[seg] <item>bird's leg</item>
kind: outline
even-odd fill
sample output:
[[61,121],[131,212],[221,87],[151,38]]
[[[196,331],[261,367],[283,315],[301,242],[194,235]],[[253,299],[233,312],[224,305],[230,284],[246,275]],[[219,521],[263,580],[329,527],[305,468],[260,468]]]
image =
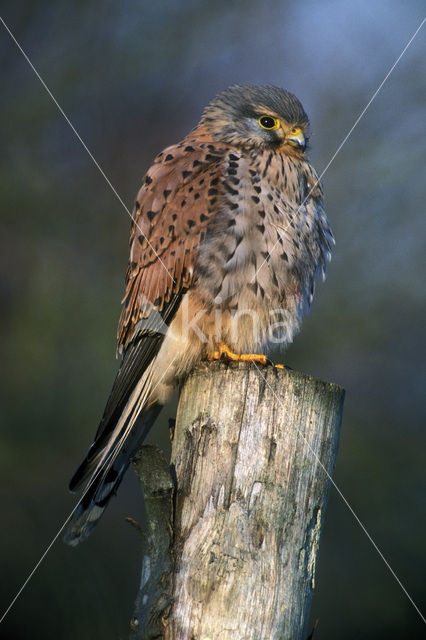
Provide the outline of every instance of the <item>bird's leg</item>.
[[263,354],[235,354],[223,341],[217,344],[217,350],[209,353],[207,358],[211,360],[240,361],[245,362],[253,362],[265,365],[271,365],[277,368],[284,368],[284,365],[276,365],[268,358]]

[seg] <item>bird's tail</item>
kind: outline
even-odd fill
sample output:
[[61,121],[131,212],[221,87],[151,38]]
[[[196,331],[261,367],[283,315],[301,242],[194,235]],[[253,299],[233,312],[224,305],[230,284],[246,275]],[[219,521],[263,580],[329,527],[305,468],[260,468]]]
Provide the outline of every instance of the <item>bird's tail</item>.
[[85,480],[89,478],[81,499],[75,510],[64,536],[64,541],[70,545],[75,546],[87,538],[101,517],[110,499],[115,493],[129,464],[132,457],[141,445],[163,406],[157,403],[147,406],[152,385],[151,380],[155,357],[139,381],[124,408],[114,428],[106,439],[104,434],[94,442],[70,483],[70,489],[74,490],[83,484]]

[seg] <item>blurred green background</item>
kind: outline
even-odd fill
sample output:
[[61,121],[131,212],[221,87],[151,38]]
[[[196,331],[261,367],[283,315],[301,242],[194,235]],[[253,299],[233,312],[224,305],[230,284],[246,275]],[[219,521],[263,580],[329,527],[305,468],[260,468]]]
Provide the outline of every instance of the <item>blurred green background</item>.
[[[2,513],[0,603],[4,610],[77,501],[67,490],[67,481],[92,439],[116,370],[115,337],[128,253],[129,218],[4,28],[0,26],[1,104],[1,365],[2,376],[0,474]],[[195,125],[205,104],[220,90],[233,83],[277,84],[296,93],[312,120],[311,157],[315,168],[322,170],[423,18],[424,2],[253,1],[191,0],[180,2],[79,2],[25,0],[3,4],[3,17],[129,208],[145,171],[156,152],[182,137]],[[424,175],[425,29],[420,33],[325,175],[326,206],[337,242],[326,285],[319,284],[312,312],[284,360],[294,368],[343,385],[347,393],[335,481],[418,606],[425,606],[425,528],[424,330],[425,180]],[[139,579],[140,554],[138,537],[123,517],[142,518],[141,498],[135,478],[130,472],[95,533],[77,550],[56,542],[3,624],[2,638],[125,639]],[[421,637],[424,624],[338,494],[332,488],[322,540],[311,619],[320,618],[315,640]],[[149,439],[167,447],[167,416],[174,414],[171,406]]]

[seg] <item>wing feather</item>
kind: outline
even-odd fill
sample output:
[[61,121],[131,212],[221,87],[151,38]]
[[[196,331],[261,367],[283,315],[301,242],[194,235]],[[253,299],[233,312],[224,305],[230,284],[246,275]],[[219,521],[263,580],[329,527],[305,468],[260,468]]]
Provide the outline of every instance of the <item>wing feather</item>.
[[195,279],[194,266],[198,247],[204,236],[209,218],[213,212],[212,198],[208,194],[209,180],[219,182],[222,174],[221,155],[228,147],[215,145],[216,154],[212,155],[212,141],[199,131],[195,139],[189,137],[177,145],[168,148],[159,155],[145,176],[134,207],[130,243],[130,257],[126,274],[126,291],[122,302],[123,306],[118,329],[118,349],[123,358],[93,443],[70,483],[70,490],[77,488],[101,465],[105,466],[104,474],[110,466],[106,461],[112,446],[111,439],[119,444],[123,435],[116,429],[122,422],[122,415],[132,394],[159,351],[167,329],[179,306],[182,296]]
[[222,157],[228,146],[213,144],[211,140],[198,133],[197,138],[190,137],[161,153],[148,171],[138,195],[133,214],[130,257],[126,280],[126,290],[118,332],[118,351],[123,353],[134,338],[137,325],[153,305],[160,313],[168,303],[172,295],[187,289],[193,282],[195,277],[194,268],[197,249],[205,234],[209,219],[215,209],[216,197],[209,194],[209,183],[219,184],[222,177]]

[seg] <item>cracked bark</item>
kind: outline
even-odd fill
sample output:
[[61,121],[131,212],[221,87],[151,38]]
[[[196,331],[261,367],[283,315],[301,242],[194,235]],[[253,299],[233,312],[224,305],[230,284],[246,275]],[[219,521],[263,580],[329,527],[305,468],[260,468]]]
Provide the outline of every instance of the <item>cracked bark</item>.
[[163,631],[157,637],[167,640],[300,640],[306,638],[310,604],[315,578],[315,567],[325,506],[336,455],[343,403],[344,391],[339,387],[297,372],[237,363],[228,364],[212,363],[197,369],[188,377],[181,391],[172,448],[171,465],[176,484],[174,500],[171,591],[171,606],[163,620]]

